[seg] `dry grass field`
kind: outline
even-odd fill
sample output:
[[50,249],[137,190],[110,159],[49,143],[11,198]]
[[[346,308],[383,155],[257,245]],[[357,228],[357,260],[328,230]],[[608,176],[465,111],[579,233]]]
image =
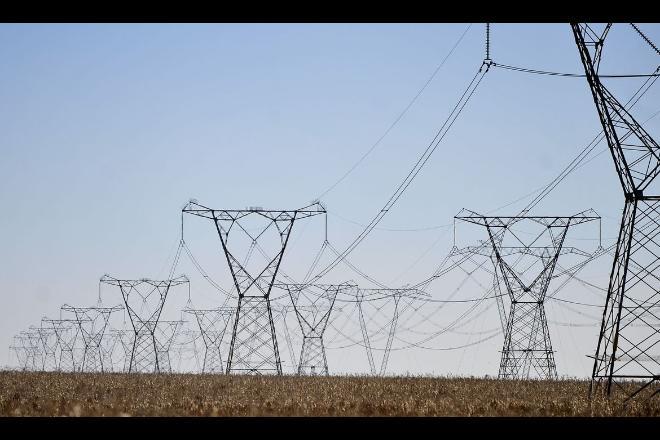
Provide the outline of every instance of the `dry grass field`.
[[599,398],[590,403],[587,397],[588,382],[571,380],[551,382],[531,381],[500,381],[493,379],[469,378],[395,377],[380,378],[349,376],[330,377],[189,375],[181,374],[164,375],[14,372],[0,372],[0,415],[5,416],[608,416],[613,415],[660,416],[660,399],[633,403],[624,409]]

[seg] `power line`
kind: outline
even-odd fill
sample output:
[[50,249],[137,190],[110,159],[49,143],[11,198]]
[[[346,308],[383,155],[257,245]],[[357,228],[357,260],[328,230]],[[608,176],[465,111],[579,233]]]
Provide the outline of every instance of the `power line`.
[[473,24],[469,24],[465,30],[425,83],[408,104],[387,129],[369,149],[361,156],[359,160],[350,167],[340,178],[317,197],[316,200],[321,199],[343,181],[367,158],[398,123],[405,115],[429,85],[463,39]]
[[398,186],[383,207],[371,221],[367,226],[339,256],[331,263],[314,277],[313,281],[320,279],[336,266],[341,260],[347,256],[360,244],[396,203],[418,174],[435,151],[462,112],[483,79],[489,68],[489,64],[482,63],[478,70],[474,76],[447,118],[442,125],[431,142],[424,151],[406,177]]
[[[504,64],[500,64],[493,62],[493,66],[508,70],[526,73],[543,75],[565,77],[583,78],[587,76],[583,74],[565,73],[549,71],[513,66]],[[657,71],[651,74],[608,74],[598,75],[603,78],[632,78],[655,77],[660,76],[660,73]]]

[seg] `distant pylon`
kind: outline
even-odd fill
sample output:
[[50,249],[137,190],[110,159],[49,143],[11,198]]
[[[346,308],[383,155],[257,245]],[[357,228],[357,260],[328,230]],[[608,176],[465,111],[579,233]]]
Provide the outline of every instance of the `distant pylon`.
[[30,351],[27,343],[26,338],[19,335],[14,335],[12,344],[9,350],[14,352],[18,363],[19,369],[23,371],[29,371],[31,364],[32,359],[30,356]]
[[40,326],[37,330],[39,334],[40,340],[42,346],[44,359],[43,360],[43,370],[48,371],[53,371],[57,369],[56,350],[57,352],[57,338],[55,334],[54,329],[42,320]]
[[[234,283],[238,297],[238,301],[226,369],[227,373],[257,374],[268,373],[282,374],[282,370],[270,299],[270,294],[295,221],[325,213],[325,208],[318,202],[300,209],[287,211],[267,210],[258,207],[236,210],[211,209],[192,200],[183,208],[182,212],[212,220],[219,237]],[[236,250],[237,240],[241,239],[248,249],[246,254],[240,260]],[[263,258],[261,263],[254,263],[254,253],[255,249]],[[240,236],[233,235],[231,250],[229,240],[232,231],[242,231]],[[269,250],[264,250],[262,243],[270,235]]]
[[156,345],[157,364],[159,369],[158,372],[172,373],[171,351],[171,347],[178,334],[178,333],[185,321],[180,320],[168,321],[159,320],[156,325],[155,337]]
[[57,362],[57,370],[67,372],[79,372],[82,358],[76,352],[80,352],[80,338],[81,340],[80,330],[77,319],[51,319],[45,318],[41,321],[48,323],[52,328],[56,336],[59,355]]
[[[493,258],[499,291],[506,291],[511,303],[506,326],[498,378],[507,379],[528,379],[533,376],[545,379],[557,379],[556,365],[544,308],[544,301],[560,255],[572,253],[587,257],[590,255],[575,248],[563,246],[569,227],[600,219],[592,210],[566,217],[552,216],[536,217],[524,215],[516,216],[485,216],[464,209],[454,218],[486,227],[489,239],[489,245],[466,247],[465,252],[480,253]],[[522,232],[511,229],[514,225],[519,226],[521,222],[534,225],[537,229],[528,240],[521,239]],[[531,272],[530,276],[525,276],[525,272]],[[547,244],[542,245],[544,236]]]
[[[121,280],[104,274],[99,283],[115,286],[119,288],[133,328],[133,339],[128,372],[153,372],[170,371],[169,352],[169,345],[177,327],[172,325],[173,321],[169,321],[159,326],[160,316],[170,289],[173,287],[189,283],[188,279],[183,275],[173,279],[159,280],[142,279],[138,280]],[[162,361],[166,365],[161,365]]]
[[101,306],[85,307],[76,307],[65,304],[61,308],[61,310],[72,315],[72,319],[76,320],[84,346],[80,371],[89,372],[98,372],[111,371],[111,367],[105,366],[101,345],[111,314],[114,312],[123,310],[123,306],[105,307]]
[[303,337],[302,347],[297,370],[298,375],[329,375],[326,352],[323,342],[323,336],[332,312],[336,297],[340,292],[357,287],[346,283],[341,284],[282,284],[281,286],[288,291]]
[[[121,342],[121,330],[111,328],[105,332],[101,341],[101,345],[100,349],[103,360],[104,371],[109,372],[123,372],[123,350]],[[117,355],[118,351],[122,358]],[[130,350],[126,350],[130,354]]]
[[[385,376],[401,310],[400,305],[402,298],[407,304],[406,308],[421,299],[428,299],[428,294],[420,289],[411,287],[391,288],[363,288],[358,287],[354,288],[353,301],[357,302],[358,321],[363,337],[363,345],[366,351],[371,375]],[[374,347],[375,343],[374,337],[384,329],[388,330],[387,339],[384,347],[378,348]],[[379,368],[378,368],[373,354],[374,349],[383,352]],[[365,319],[365,310],[368,305],[374,312]],[[378,330],[370,334],[370,328],[375,328]]]
[[46,355],[44,347],[42,334],[43,335],[49,331],[46,329],[41,329],[40,327],[30,326],[27,331],[21,332],[27,339],[28,345],[32,354],[32,369],[35,371],[45,371]]
[[[172,344],[171,352],[174,354],[174,361],[176,365],[172,367],[179,373],[198,373],[202,371],[202,365],[200,359],[198,348],[198,343],[202,338],[201,333],[190,328],[183,327],[178,333],[177,338]],[[191,366],[190,360],[193,361]]]
[[230,321],[235,314],[235,308],[221,307],[213,309],[200,309],[186,308],[182,312],[194,315],[200,331],[204,345],[204,354],[201,369],[201,373],[224,373],[221,344],[226,330]]

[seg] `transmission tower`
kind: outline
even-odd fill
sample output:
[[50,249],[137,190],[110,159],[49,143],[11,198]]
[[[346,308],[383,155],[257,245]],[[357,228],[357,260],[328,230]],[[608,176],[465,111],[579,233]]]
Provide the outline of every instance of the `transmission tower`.
[[[200,333],[185,326],[178,332],[177,337],[173,342],[171,348],[173,366],[173,370],[179,373],[199,373],[201,370],[201,364],[199,360],[199,353],[197,347],[197,341],[202,338]],[[192,365],[189,361],[193,361]]]
[[[647,191],[660,172],[660,149],[657,143],[608,89],[602,84],[599,71],[605,41],[612,24],[599,26],[599,31],[587,24],[571,24],[586,76],[625,197],[623,212],[594,361],[590,394],[600,389],[610,396],[614,385],[626,396],[626,401],[643,392],[651,397],[660,391],[657,384],[660,379],[660,325],[658,314],[660,299],[660,278],[657,273],[660,266],[660,194]],[[636,28],[638,32],[658,52],[657,48]]]
[[18,335],[14,336],[14,342],[12,348],[16,353],[20,368],[24,371],[38,371],[41,369],[42,359],[42,353],[40,345],[39,336],[33,329],[28,331],[21,331]]
[[[559,256],[571,253],[587,257],[590,255],[575,248],[563,246],[569,227],[600,219],[592,210],[566,217],[547,216],[537,217],[523,215],[511,217],[501,216],[487,217],[465,209],[457,215],[455,219],[483,226],[487,229],[490,245],[467,247],[468,252],[480,253],[493,258],[498,287],[497,292],[505,291],[509,297],[511,305],[508,313],[503,346],[498,378],[507,379],[529,379],[532,373],[543,379],[557,379],[557,371],[544,308],[544,302]],[[520,226],[520,222],[535,225],[537,230],[526,240],[521,238],[525,232],[514,228]],[[542,242],[550,243],[541,247]],[[532,272],[526,277],[524,272]]]
[[20,333],[26,338],[27,346],[30,352],[31,360],[31,369],[34,371],[44,371],[46,359],[42,337],[42,333],[47,333],[38,327],[30,326],[27,331]]
[[302,334],[303,340],[301,352],[297,370],[297,374],[301,375],[305,374],[314,375],[318,374],[329,375],[327,360],[323,339],[323,335],[333,309],[337,295],[349,289],[355,289],[356,286],[347,283],[337,284],[281,284],[289,293]]
[[40,326],[36,329],[39,334],[44,359],[43,360],[43,369],[46,371],[53,371],[57,369],[57,359],[56,354],[58,345],[57,344],[57,338],[54,329],[46,322],[42,319]]
[[170,351],[173,342],[176,338],[181,327],[186,322],[181,320],[174,321],[161,321],[157,322],[155,335],[157,364],[160,372],[172,373],[172,365]]
[[62,311],[73,316],[77,323],[84,346],[80,371],[85,372],[104,372],[113,367],[104,365],[104,358],[101,345],[111,314],[114,312],[123,310],[123,306],[105,307],[100,306],[88,307],[74,307],[66,304],[61,307]]
[[194,315],[200,331],[204,345],[204,355],[201,370],[202,373],[223,373],[224,369],[221,350],[221,344],[228,325],[231,319],[235,314],[235,309],[226,307],[211,309],[198,309],[186,308],[182,312]]
[[274,321],[276,328],[279,321],[282,321],[281,327],[283,330],[285,342],[287,345],[287,351],[289,355],[290,359],[291,368],[291,372],[295,374],[297,371],[298,361],[296,361],[293,346],[291,335],[289,331],[289,326],[287,319],[289,312],[293,311],[295,316],[295,312],[292,306],[282,305],[278,307],[273,307]]
[[[130,358],[128,372],[152,372],[171,371],[168,350],[177,328],[173,323],[178,321],[168,321],[159,327],[159,319],[169,291],[173,287],[189,283],[188,279],[182,275],[177,278],[159,281],[147,279],[133,280],[121,280],[105,275],[101,278],[100,283],[115,286],[119,288],[133,328],[133,341]],[[161,361],[165,362],[165,365],[161,365]]]
[[[319,202],[297,210],[285,211],[265,210],[256,206],[241,210],[219,210],[207,208],[192,200],[183,208],[183,212],[212,220],[219,237],[238,295],[238,301],[227,363],[227,373],[275,373],[281,376],[282,370],[270,299],[270,294],[282,260],[294,222],[301,219],[327,213]],[[235,249],[236,241],[241,239],[249,246],[247,253],[241,263]],[[255,248],[263,257],[263,264],[253,262],[248,267]],[[270,252],[264,250],[261,243],[270,236]],[[232,231],[242,231],[239,237],[233,234],[231,251],[229,240]]]
[[[363,338],[363,342],[367,355],[371,374],[385,376],[399,317],[401,312],[400,303],[404,297],[408,302],[407,307],[421,298],[427,298],[428,294],[420,289],[407,287],[397,288],[378,288],[368,289],[359,287],[355,289],[354,299],[357,303],[358,319]],[[378,349],[374,347],[375,341],[373,337],[387,330],[387,339],[384,347]],[[377,369],[373,354],[374,349],[383,352],[379,369]],[[371,306],[372,314],[364,313],[367,306]],[[370,335],[369,328],[376,328]]]
[[129,330],[121,329],[111,329],[109,333],[112,342],[110,344],[111,348],[110,355],[114,366],[114,355],[117,345],[119,345],[121,349],[120,354],[120,359],[117,363],[121,368],[117,370],[123,372],[128,372],[130,367],[131,354],[133,350],[134,340],[134,332]]
[[122,368],[118,368],[122,361],[116,361],[117,356],[114,354],[118,351],[118,347],[121,346],[120,338],[121,340],[120,330],[108,328],[101,339],[100,349],[104,370],[106,372],[123,372]]
[[77,319],[49,319],[45,318],[41,321],[48,323],[52,328],[55,334],[57,341],[57,346],[59,350],[59,358],[57,361],[57,371],[76,372],[80,370],[80,360],[76,354],[79,349],[80,328]]
[[28,348],[26,343],[25,338],[18,335],[13,336],[13,344],[8,348],[15,353],[19,368],[23,371],[28,371],[31,361]]

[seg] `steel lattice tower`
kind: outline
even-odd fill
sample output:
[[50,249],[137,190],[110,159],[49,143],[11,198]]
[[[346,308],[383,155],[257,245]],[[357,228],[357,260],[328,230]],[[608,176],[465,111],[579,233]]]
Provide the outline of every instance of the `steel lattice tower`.
[[39,335],[43,356],[43,371],[54,371],[57,367],[56,355],[57,345],[57,339],[53,328],[44,325],[43,319],[39,327],[35,328]]
[[[256,207],[239,210],[224,210],[210,209],[192,200],[183,208],[183,212],[212,220],[219,237],[231,274],[238,297],[238,301],[226,369],[227,373],[275,373],[281,376],[282,370],[270,299],[270,294],[284,254],[293,225],[297,220],[327,213],[319,202],[297,210],[284,211],[266,210]],[[244,232],[243,238],[249,240],[249,249],[242,263],[230,247],[229,240],[232,232],[238,230]],[[266,261],[266,265],[249,270],[246,265],[255,248],[261,253]],[[274,256],[268,255],[259,244],[269,229],[271,233],[271,242],[276,242]],[[253,229],[244,224],[250,219],[265,222],[256,227],[257,233],[251,233]]]
[[80,363],[78,357],[75,353],[78,349],[80,334],[78,320],[74,319],[48,319],[44,318],[41,322],[47,322],[52,327],[57,339],[57,346],[59,350],[59,358],[57,361],[57,371],[75,372],[80,370]]
[[194,315],[200,331],[204,345],[204,355],[201,370],[202,373],[224,373],[222,354],[221,351],[221,344],[228,325],[231,319],[235,314],[235,309],[226,307],[211,309],[197,309],[187,308],[182,311]]
[[630,399],[646,389],[652,397],[660,391],[656,384],[660,378],[660,320],[658,312],[660,301],[660,196],[647,191],[660,172],[660,146],[603,84],[598,74],[605,39],[612,24],[603,25],[599,32],[587,24],[571,24],[586,76],[625,197],[623,212],[594,361],[590,394],[603,387],[608,396],[612,393],[614,385]]
[[32,354],[32,368],[36,371],[44,371],[46,363],[46,353],[44,345],[44,338],[47,338],[48,333],[54,333],[49,329],[44,329],[34,326],[30,326],[27,331],[22,333],[27,339],[28,345]]
[[39,334],[33,327],[27,331],[23,331],[14,337],[14,345],[13,347],[16,352],[18,360],[23,370],[28,371],[38,371],[42,369],[43,361],[43,353]]
[[[557,379],[557,371],[544,308],[544,302],[559,256],[563,254],[574,253],[589,256],[576,248],[564,247],[564,243],[569,227],[600,219],[589,211],[566,217],[497,216],[487,217],[465,209],[454,218],[486,227],[491,246],[484,246],[467,247],[468,252],[481,253],[494,259],[498,289],[507,293],[511,303],[506,322],[505,334],[498,377],[506,379],[529,379],[533,374],[544,379]],[[513,232],[512,227],[522,221],[532,222],[539,226],[540,231],[533,235],[531,240],[519,239],[520,233]],[[538,246],[544,236],[550,240],[550,245]],[[529,271],[531,267],[535,269],[531,276],[523,277],[523,271]],[[516,246],[510,246],[504,236],[511,236]]]
[[121,357],[121,362],[119,362],[122,368],[118,371],[124,372],[128,372],[130,367],[131,354],[133,350],[134,340],[134,335],[132,331],[121,329],[122,330],[115,329],[111,329],[109,333],[110,337],[115,341],[112,344],[112,350],[110,354],[111,359],[115,349],[117,341],[122,349],[120,353]]
[[73,315],[77,323],[84,346],[80,371],[87,372],[107,371],[109,369],[104,364],[103,354],[101,345],[111,314],[114,312],[123,310],[123,306],[105,307],[100,306],[90,307],[74,307],[66,304],[61,307],[61,310]]
[[177,327],[171,324],[178,321],[167,321],[159,327],[159,321],[169,290],[173,287],[189,283],[188,279],[183,275],[178,278],[160,281],[147,279],[133,280],[121,280],[105,275],[101,278],[100,283],[115,286],[119,288],[134,331],[133,340],[128,370],[130,372],[153,372],[170,371],[169,352],[169,346]]
[[[427,299],[429,295],[420,289],[408,287],[394,288],[373,288],[369,289],[356,287],[353,300],[357,303],[358,319],[363,338],[363,345],[366,351],[371,375],[385,376],[400,313],[400,303],[403,297],[410,302],[408,306],[421,298]],[[385,347],[381,349],[383,353],[380,365],[380,370],[377,369],[373,354],[372,339],[369,335],[368,327],[379,315],[386,318],[386,322],[380,322],[374,326],[380,330],[388,328],[388,334]],[[376,312],[366,320],[364,314],[365,304],[369,304]]]
[[117,350],[118,345],[121,345],[121,330],[113,329],[111,328],[102,336],[100,350],[103,361],[104,371],[109,372],[124,372],[123,368],[118,368],[122,361],[117,363],[115,353]]
[[170,352],[173,342],[176,338],[181,327],[186,322],[181,320],[171,321],[163,321],[161,320],[157,322],[156,327],[155,335],[157,364],[160,372],[172,373],[172,365]]
[[[199,359],[199,354],[197,348],[197,343],[198,339],[201,339],[201,333],[189,328],[183,328],[178,333],[177,340],[172,343],[171,352],[175,353],[176,369],[177,372],[182,373],[186,372],[197,373],[201,372],[202,368]],[[185,361],[189,361],[194,359],[194,365],[192,369],[188,363],[182,363]],[[188,354],[193,356],[188,357],[184,356]]]
[[15,335],[13,338],[13,344],[8,348],[15,353],[19,366],[22,371],[28,371],[31,363],[31,359],[25,338],[19,335]]
[[297,375],[329,375],[327,360],[323,339],[323,335],[326,328],[335,303],[335,299],[339,293],[348,289],[354,289],[356,286],[347,283],[337,284],[281,284],[288,291],[303,337],[303,341],[297,371]]

